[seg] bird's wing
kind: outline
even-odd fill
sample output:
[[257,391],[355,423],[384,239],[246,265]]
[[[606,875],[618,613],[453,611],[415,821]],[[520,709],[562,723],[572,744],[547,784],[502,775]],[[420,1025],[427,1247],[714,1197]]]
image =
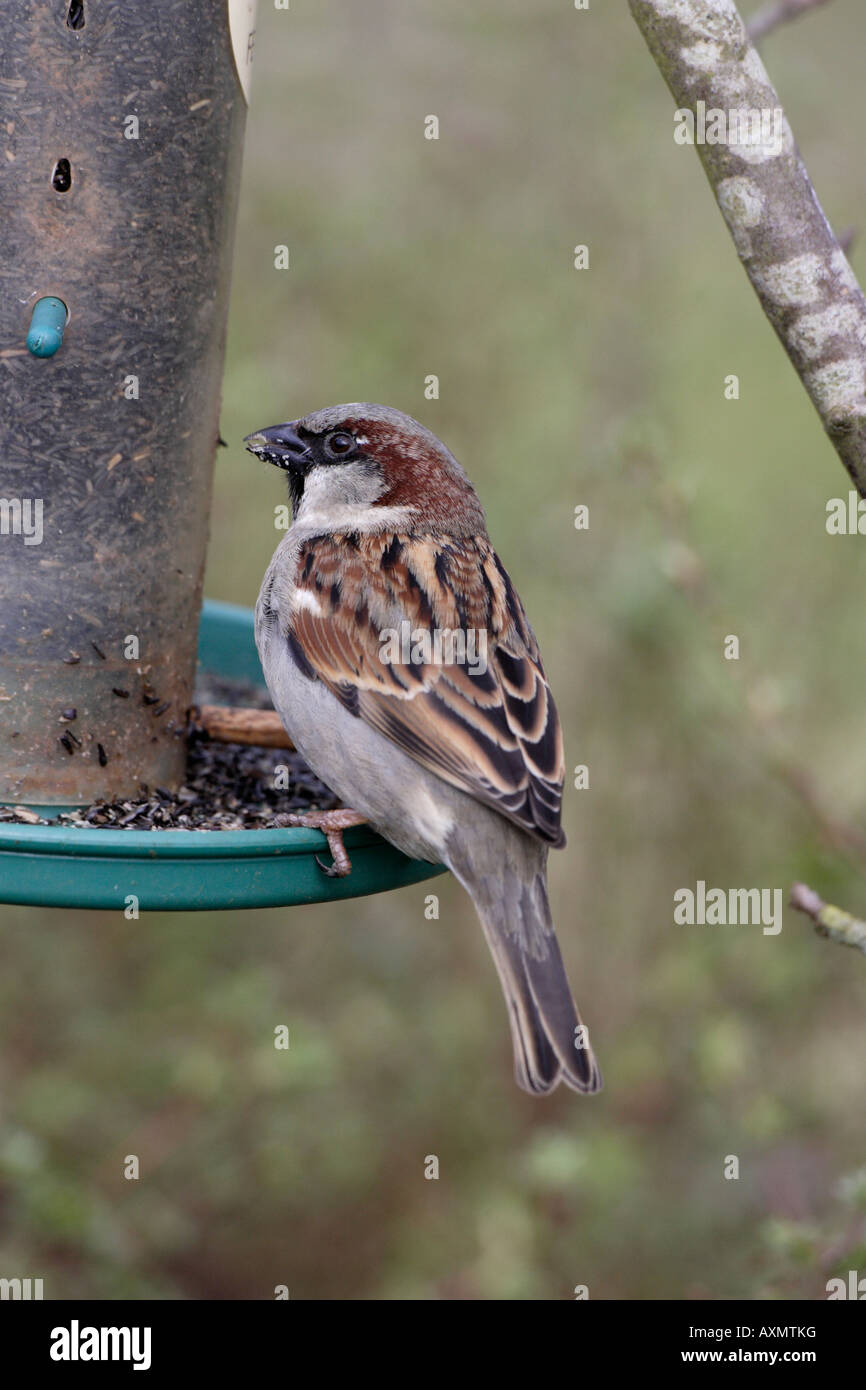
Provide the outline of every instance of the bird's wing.
[[414,759],[450,783],[496,809],[542,841],[557,846],[565,844],[560,819],[564,763],[561,728],[535,640],[516,592],[485,535],[459,540],[353,533],[312,538],[301,547],[286,637],[294,660],[307,677],[321,679],[347,709],[386,736]]

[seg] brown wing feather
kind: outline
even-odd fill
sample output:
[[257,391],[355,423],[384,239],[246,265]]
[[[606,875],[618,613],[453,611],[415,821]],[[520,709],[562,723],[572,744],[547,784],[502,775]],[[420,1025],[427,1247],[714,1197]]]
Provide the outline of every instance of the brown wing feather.
[[[561,729],[536,642],[511,582],[484,535],[458,541],[416,540],[403,535],[334,536],[311,539],[302,549],[294,582],[302,592],[292,611],[288,632],[304,663],[355,713],[436,774],[497,810],[546,843],[564,844],[560,818],[564,764]],[[486,669],[475,670],[453,659],[402,662],[383,660],[383,634],[457,629],[487,633]]]

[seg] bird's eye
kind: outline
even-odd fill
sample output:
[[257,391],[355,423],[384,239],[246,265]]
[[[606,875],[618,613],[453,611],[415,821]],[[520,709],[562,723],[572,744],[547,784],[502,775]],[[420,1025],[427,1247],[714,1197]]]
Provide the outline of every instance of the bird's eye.
[[331,435],[328,441],[329,448],[331,452],[337,455],[344,455],[350,452],[355,446],[355,439],[350,433],[339,431]]

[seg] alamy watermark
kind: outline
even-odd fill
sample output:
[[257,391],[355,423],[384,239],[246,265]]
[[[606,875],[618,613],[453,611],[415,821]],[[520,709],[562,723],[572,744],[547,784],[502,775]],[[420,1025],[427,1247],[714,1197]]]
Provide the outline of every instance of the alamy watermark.
[[19,535],[24,536],[24,545],[37,545],[42,543],[43,535],[43,498],[0,498],[0,536]]
[[841,1277],[837,1277],[829,1279],[825,1286],[828,1301],[839,1300],[849,1300],[862,1301],[866,1300],[866,1278],[860,1277],[858,1270],[848,1270],[847,1275],[847,1280]]
[[148,1370],[151,1366],[152,1330],[149,1326],[81,1326],[78,1319],[73,1319],[69,1326],[59,1325],[52,1329],[49,1356],[54,1361],[118,1361],[131,1362],[133,1371]]
[[483,629],[413,628],[409,619],[402,619],[399,629],[385,628],[380,633],[380,659],[383,664],[423,666],[434,665],[464,665],[471,675],[485,674],[487,667],[487,631]]
[[782,889],[756,888],[708,888],[705,881],[699,879],[694,890],[681,887],[674,892],[674,922],[679,925],[761,925],[764,935],[776,935],[782,930],[783,898]]
[[829,499],[826,504],[826,512],[825,529],[829,535],[866,535],[866,499],[861,499],[856,491],[850,490],[845,498],[838,497]]
[[43,1278],[36,1279],[16,1277],[10,1278],[0,1277],[0,1300],[22,1301],[37,1300],[43,1300]]
[[723,145],[764,151],[777,156],[783,150],[784,130],[784,114],[781,107],[760,109],[742,108],[725,109],[712,107],[708,109],[704,101],[698,99],[694,112],[689,108],[678,108],[674,114],[674,141],[681,145]]

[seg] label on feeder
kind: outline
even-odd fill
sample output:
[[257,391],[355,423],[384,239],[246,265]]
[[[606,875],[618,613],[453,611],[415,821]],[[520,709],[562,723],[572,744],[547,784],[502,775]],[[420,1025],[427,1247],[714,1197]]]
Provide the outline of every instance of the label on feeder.
[[249,103],[249,96],[256,28],[257,0],[228,0],[229,28],[235,65],[245,100]]

